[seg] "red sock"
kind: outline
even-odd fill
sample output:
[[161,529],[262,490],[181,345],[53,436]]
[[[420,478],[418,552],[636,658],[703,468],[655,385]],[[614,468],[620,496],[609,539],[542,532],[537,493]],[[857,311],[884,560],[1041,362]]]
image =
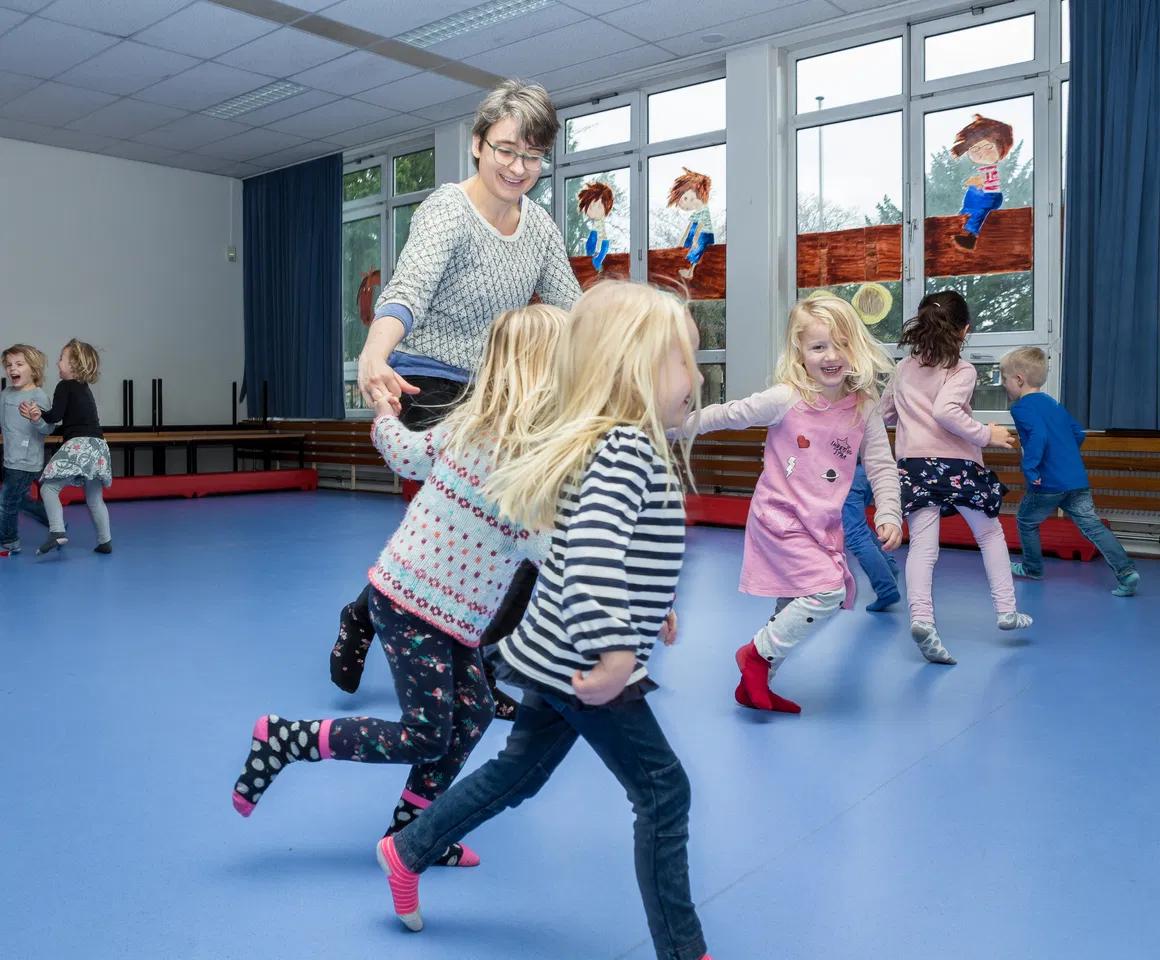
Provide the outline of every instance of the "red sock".
[[739,704],[755,709],[774,712],[801,713],[801,707],[794,702],[779,696],[768,689],[769,664],[757,650],[755,644],[751,641],[736,652],[735,659],[743,677],[735,692],[735,699]]

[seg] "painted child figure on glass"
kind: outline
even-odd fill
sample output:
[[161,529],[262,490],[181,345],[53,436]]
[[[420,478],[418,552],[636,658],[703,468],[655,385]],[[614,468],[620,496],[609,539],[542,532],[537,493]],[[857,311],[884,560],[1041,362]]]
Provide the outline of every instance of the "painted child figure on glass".
[[975,249],[982,226],[989,214],[1002,206],[1003,200],[998,163],[1007,156],[1014,144],[1013,129],[1009,124],[975,114],[973,120],[957,133],[951,152],[956,157],[967,156],[979,169],[963,182],[966,189],[960,214],[965,215],[963,225],[953,241],[960,247],[969,251]]
[[715,242],[713,222],[708,205],[712,182],[709,176],[682,167],[683,173],[675,178],[669,194],[668,205],[691,214],[682,245],[688,252],[686,256],[689,266],[678,270],[681,277],[690,280],[707,247]]
[[585,247],[585,254],[592,257],[592,265],[598,273],[602,271],[604,260],[609,250],[609,243],[606,232],[606,220],[613,207],[614,199],[611,187],[606,183],[599,181],[592,181],[585,184],[578,195],[578,208],[581,214],[589,220],[590,227]]

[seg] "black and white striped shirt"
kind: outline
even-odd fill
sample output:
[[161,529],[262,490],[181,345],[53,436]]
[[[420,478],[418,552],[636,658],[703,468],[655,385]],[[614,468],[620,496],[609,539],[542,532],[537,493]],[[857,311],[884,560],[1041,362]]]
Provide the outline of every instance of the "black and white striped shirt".
[[571,681],[574,672],[591,670],[605,651],[634,650],[637,664],[628,681],[628,687],[646,678],[648,660],[664,620],[671,608],[683,559],[685,532],[683,495],[645,434],[636,428],[616,427],[600,441],[578,484],[570,482],[562,488],[548,560],[542,565],[536,592],[524,618],[514,633],[499,643],[501,656],[517,673],[552,692],[574,697]]

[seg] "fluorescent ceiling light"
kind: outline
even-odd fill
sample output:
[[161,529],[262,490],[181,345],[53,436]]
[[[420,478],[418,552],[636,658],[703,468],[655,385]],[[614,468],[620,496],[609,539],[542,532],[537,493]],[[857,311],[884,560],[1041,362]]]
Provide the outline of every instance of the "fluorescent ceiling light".
[[215,106],[201,111],[205,114],[221,119],[231,119],[262,107],[288,98],[307,91],[306,87],[287,81],[277,81],[266,86],[223,102]]
[[452,15],[402,34],[394,39],[418,48],[428,48],[451,38],[486,28],[549,6],[554,0],[491,0],[474,8]]

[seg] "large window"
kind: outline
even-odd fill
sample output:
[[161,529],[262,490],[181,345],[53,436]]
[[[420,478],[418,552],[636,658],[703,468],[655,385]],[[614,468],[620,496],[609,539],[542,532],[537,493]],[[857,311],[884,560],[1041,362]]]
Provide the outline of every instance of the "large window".
[[719,402],[725,398],[726,287],[725,276],[726,224],[725,80],[712,76],[662,85],[562,112],[563,127],[550,187],[545,176],[537,186],[535,198],[551,210],[553,195],[562,199],[562,230],[573,268],[583,287],[609,276],[644,280],[687,296],[702,339],[698,359],[705,378],[704,402]]
[[357,385],[357,360],[373,317],[373,309],[384,282],[392,272],[409,234],[411,219],[419,204],[435,187],[434,148],[410,143],[382,155],[347,164],[343,176],[342,291],[342,314],[345,405],[349,415],[365,409]]
[[793,139],[793,266],[799,298],[824,289],[849,300],[876,337],[896,351],[903,323],[927,291],[952,288],[965,295],[975,320],[964,355],[980,372],[973,406],[984,415],[1007,410],[996,362],[1014,345],[1035,344],[1051,351],[1058,338],[1059,287],[1062,274],[1059,224],[1048,225],[1060,212],[1067,64],[1066,5],[1057,0],[1015,0],[1005,4],[866,36],[857,44],[805,47],[789,59]]

